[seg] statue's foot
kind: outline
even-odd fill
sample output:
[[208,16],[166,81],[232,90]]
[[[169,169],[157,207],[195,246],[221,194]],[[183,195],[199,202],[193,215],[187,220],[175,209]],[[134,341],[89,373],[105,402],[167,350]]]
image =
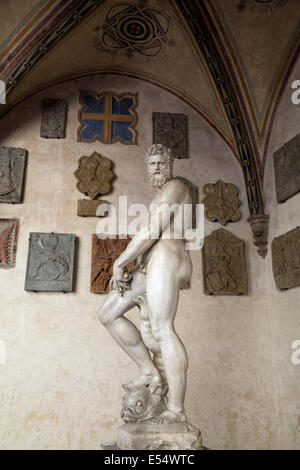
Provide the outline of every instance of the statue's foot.
[[163,385],[163,381],[159,373],[150,373],[148,374],[143,374],[136,379],[123,386],[123,388],[128,390],[131,389],[145,385]]
[[179,422],[185,422],[187,421],[186,414],[184,413],[174,412],[170,410],[166,410],[158,416],[154,418],[151,419],[151,423],[154,424],[169,424]]

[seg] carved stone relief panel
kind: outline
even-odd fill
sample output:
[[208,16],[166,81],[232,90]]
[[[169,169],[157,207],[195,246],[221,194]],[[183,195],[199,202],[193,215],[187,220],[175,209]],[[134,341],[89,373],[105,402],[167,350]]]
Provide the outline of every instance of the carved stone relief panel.
[[15,266],[16,253],[17,243],[17,239],[19,227],[19,219],[0,219],[0,268],[11,268]]
[[0,147],[0,203],[21,203],[22,201],[23,183],[26,163],[27,155],[27,151],[23,149],[19,148]]
[[188,119],[186,115],[182,114],[177,114],[154,112],[153,115],[153,144],[161,144],[172,150],[172,154],[174,158],[188,158]]
[[29,246],[25,287],[25,291],[42,291],[65,292],[73,292],[74,267],[75,249],[76,237],[72,234],[42,233],[30,233]]
[[284,202],[300,191],[300,132],[299,134],[274,153],[274,162],[275,178],[277,198],[277,202]]
[[88,196],[92,199],[96,199],[100,195],[109,193],[111,189],[111,182],[114,177],[112,170],[112,162],[107,158],[102,156],[95,151],[90,157],[86,156],[81,157],[78,162],[79,166],[74,174],[78,181],[77,186],[78,190]]
[[298,227],[274,239],[272,243],[272,261],[274,278],[278,289],[283,290],[292,288],[300,285],[300,227]]
[[42,111],[40,136],[43,138],[52,138],[61,139],[65,138],[66,123],[67,117],[67,109],[68,105],[66,101],[62,99],[47,99],[43,100],[41,109]]
[[[109,292],[109,287],[113,272],[113,265],[116,260],[126,248],[132,238],[122,239],[118,237],[115,239],[99,239],[95,233],[92,239],[92,255],[91,278],[91,284],[90,289],[92,293],[102,293],[104,294]],[[134,265],[131,263],[127,268],[128,272],[132,269]]]
[[205,294],[210,295],[248,295],[248,289],[245,250],[245,243],[228,231],[224,229],[215,230],[210,236],[205,237],[204,244],[202,251],[202,262],[204,290]]
[[220,180],[213,184],[206,184],[203,188],[203,192],[206,197],[202,201],[205,207],[205,215],[207,219],[213,222],[218,222],[224,226],[229,221],[234,222],[239,220],[241,216],[240,212],[238,209],[241,204],[240,200],[238,198],[238,189],[234,184],[226,183]]

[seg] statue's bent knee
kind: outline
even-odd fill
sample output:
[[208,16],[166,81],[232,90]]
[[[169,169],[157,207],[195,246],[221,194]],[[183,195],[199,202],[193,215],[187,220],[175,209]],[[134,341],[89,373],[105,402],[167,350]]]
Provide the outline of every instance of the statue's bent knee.
[[171,325],[165,326],[167,325],[162,325],[158,324],[152,325],[152,332],[153,336],[155,339],[160,345],[165,342],[169,339],[172,334],[173,336],[174,331]]
[[106,325],[110,322],[109,315],[109,313],[106,307],[103,305],[98,312],[98,317],[101,324],[105,326]]

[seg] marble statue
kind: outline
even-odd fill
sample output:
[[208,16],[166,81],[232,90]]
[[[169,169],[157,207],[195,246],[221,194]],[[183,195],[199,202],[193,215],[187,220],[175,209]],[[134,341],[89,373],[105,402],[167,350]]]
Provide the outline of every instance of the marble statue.
[[[157,432],[170,426],[177,431],[180,435],[192,433],[192,443],[182,445],[177,443],[171,448],[201,448],[201,432],[188,424],[184,406],[188,360],[185,348],[174,328],[174,321],[178,305],[180,290],[188,285],[192,274],[192,265],[189,253],[185,248],[185,240],[174,238],[174,218],[160,217],[160,211],[163,204],[170,206],[176,203],[178,208],[185,204],[191,204],[191,197],[188,187],[181,181],[172,176],[173,161],[171,150],[160,144],[153,144],[146,153],[146,163],[150,182],[156,190],[156,195],[151,204],[148,213],[148,222],[133,238],[125,250],[114,263],[111,291],[99,312],[99,319],[123,350],[127,353],[140,369],[140,376],[124,386],[126,394],[123,400],[123,409],[121,415],[126,423],[146,423],[145,433],[155,429],[157,441]],[[141,320],[140,331],[123,315],[135,306],[139,308]],[[139,448],[166,448],[162,445],[157,447],[152,443],[145,446],[147,435],[142,447],[121,447],[126,449]],[[131,262],[135,263],[134,269],[129,273],[124,270]],[[155,221],[159,221],[158,232]],[[164,236],[168,232],[170,237]]]

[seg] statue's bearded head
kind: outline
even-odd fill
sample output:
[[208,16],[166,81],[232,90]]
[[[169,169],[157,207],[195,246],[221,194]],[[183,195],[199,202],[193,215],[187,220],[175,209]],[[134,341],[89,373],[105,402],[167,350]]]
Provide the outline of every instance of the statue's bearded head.
[[152,185],[156,188],[160,188],[164,186],[167,182],[173,179],[173,158],[171,152],[171,150],[167,148],[160,144],[153,144],[147,151],[145,156],[148,173],[148,177]]

